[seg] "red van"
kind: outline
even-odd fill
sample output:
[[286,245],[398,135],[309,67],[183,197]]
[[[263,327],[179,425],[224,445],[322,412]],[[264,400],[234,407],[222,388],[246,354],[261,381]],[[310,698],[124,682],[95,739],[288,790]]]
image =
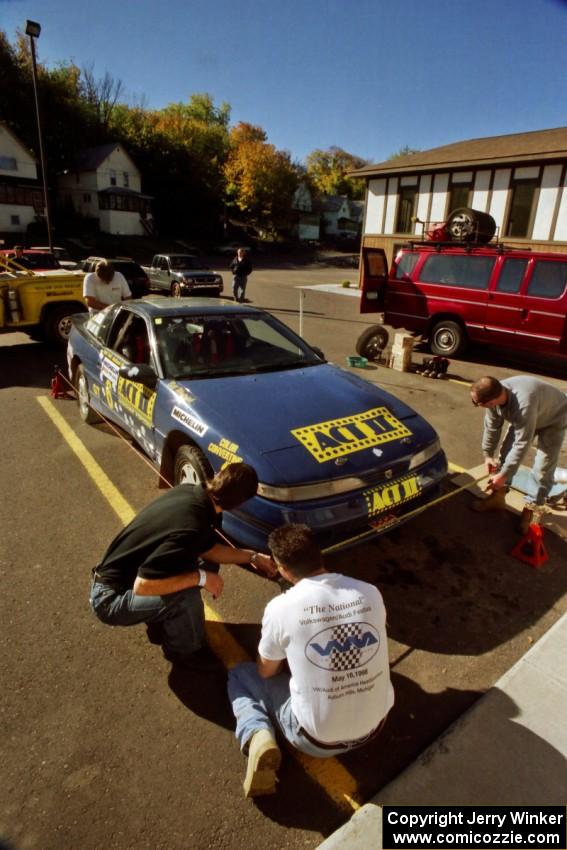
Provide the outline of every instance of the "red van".
[[[552,354],[567,357],[567,254],[534,252],[527,250],[509,249],[500,244],[478,246],[425,243],[409,243],[398,252],[390,271],[383,249],[364,247],[361,260],[361,313],[383,313],[383,324],[407,330],[427,340],[431,351],[436,355],[453,356],[463,352],[469,342],[489,343],[546,355]],[[357,353],[375,360],[388,340],[387,330],[380,324],[368,328],[357,340]]]

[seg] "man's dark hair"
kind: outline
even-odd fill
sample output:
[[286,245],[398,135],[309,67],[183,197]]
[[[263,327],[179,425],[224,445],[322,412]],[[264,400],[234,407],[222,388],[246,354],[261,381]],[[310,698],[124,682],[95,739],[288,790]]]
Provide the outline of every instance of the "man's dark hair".
[[323,557],[319,546],[312,531],[308,526],[301,524],[289,524],[276,529],[269,535],[268,542],[269,547],[275,560],[290,571],[295,576],[299,578],[305,577],[317,572],[323,567]]
[[491,376],[484,376],[471,385],[471,391],[474,395],[476,401],[482,404],[492,401],[499,397],[502,393],[504,388],[500,382],[495,378]]
[[207,482],[206,486],[208,492],[222,510],[231,510],[256,495],[258,486],[258,478],[254,469],[246,463],[230,463],[215,475],[213,479]]

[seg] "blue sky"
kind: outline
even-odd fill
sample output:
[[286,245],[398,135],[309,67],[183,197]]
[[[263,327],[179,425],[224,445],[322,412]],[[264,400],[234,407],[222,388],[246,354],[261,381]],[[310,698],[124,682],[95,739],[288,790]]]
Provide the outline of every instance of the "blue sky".
[[336,145],[373,162],[381,161],[406,145],[423,150],[459,140],[567,125],[567,0],[430,0],[174,0],[0,0],[0,25],[11,41],[28,18],[42,23],[38,56],[49,64],[73,59],[80,67],[93,65],[96,77],[107,71],[124,83],[128,100],[153,108],[188,99],[192,93],[209,92],[217,104],[226,101],[232,106],[231,122],[245,121],[262,126],[270,142],[302,161],[311,150]]

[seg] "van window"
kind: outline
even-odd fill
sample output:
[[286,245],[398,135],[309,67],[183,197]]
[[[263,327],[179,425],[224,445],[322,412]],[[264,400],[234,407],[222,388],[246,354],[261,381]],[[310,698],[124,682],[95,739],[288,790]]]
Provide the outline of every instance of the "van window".
[[387,266],[384,253],[381,251],[375,251],[369,250],[364,254],[365,264],[365,274],[369,277],[385,277],[387,274]]
[[405,275],[411,275],[419,258],[419,253],[403,253],[396,266],[395,273],[395,279],[401,279]]
[[496,289],[501,292],[514,294],[519,292],[521,285],[527,267],[528,259],[508,258],[503,265]]
[[493,257],[441,254],[435,254],[426,259],[420,275],[420,281],[424,282],[448,284],[454,286],[482,290],[487,289],[489,281],[495,261]]
[[564,291],[567,280],[567,262],[540,260],[536,262],[528,289],[528,295],[536,297],[555,299],[561,297]]

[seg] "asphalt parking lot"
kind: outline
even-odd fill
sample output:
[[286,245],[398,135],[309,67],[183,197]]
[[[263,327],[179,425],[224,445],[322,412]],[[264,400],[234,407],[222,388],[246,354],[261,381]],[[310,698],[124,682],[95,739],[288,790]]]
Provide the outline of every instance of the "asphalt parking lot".
[[[390,656],[397,701],[383,734],[366,748],[327,763],[285,755],[278,796],[253,803],[242,798],[243,761],[234,740],[223,676],[173,677],[158,648],[148,643],[143,628],[114,631],[97,623],[87,606],[89,571],[130,510],[136,511],[158,495],[155,474],[139,453],[103,425],[91,427],[81,424],[73,401],[46,399],[54,362],[64,364],[52,351],[20,334],[0,336],[0,420],[7,450],[3,458],[3,532],[0,542],[2,644],[0,675],[4,685],[2,712],[0,835],[18,850],[131,850],[196,850],[261,846],[265,849],[314,848],[420,752],[500,677],[567,609],[566,543],[551,534],[545,536],[550,559],[539,571],[509,556],[518,537],[514,515],[478,515],[470,512],[471,495],[465,492],[424,512],[408,524],[361,547],[328,558],[330,566],[379,584],[387,606]],[[372,365],[359,374],[400,396],[434,424],[452,465],[465,469],[479,465],[482,412],[471,407],[466,385],[482,375],[539,374],[567,390],[567,382],[555,365],[480,349],[450,365],[450,380],[433,380]],[[251,276],[247,294],[255,305],[265,307],[298,331],[300,296],[303,300],[303,335],[337,364],[344,364],[367,320],[357,314],[357,299],[298,290],[298,286],[358,279],[349,266],[271,267],[266,257]],[[255,654],[263,606],[279,589],[251,573],[227,567],[225,594],[215,603],[208,599],[209,637],[226,666]],[[101,491],[99,469],[123,500],[121,514],[109,489]],[[59,430],[45,410],[54,410],[68,432]],[[83,461],[64,434],[79,438]]]

